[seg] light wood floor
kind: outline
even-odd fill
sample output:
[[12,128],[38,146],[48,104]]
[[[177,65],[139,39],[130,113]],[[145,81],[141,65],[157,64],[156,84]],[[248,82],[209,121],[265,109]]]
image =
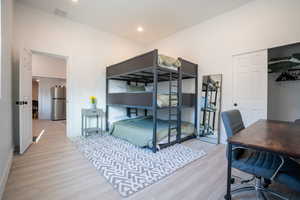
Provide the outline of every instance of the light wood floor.
[[[81,199],[88,200],[118,200],[122,199],[119,195],[96,170],[75,148],[65,134],[65,124],[61,122],[55,122],[35,120],[33,125],[34,129],[34,135],[38,135],[43,128],[45,131],[43,136],[37,144],[33,144],[24,155],[14,157],[13,164],[4,195],[4,200],[77,200]],[[196,149],[204,149],[208,155],[179,170],[174,174],[132,196],[126,199],[133,200],[218,200],[222,200],[225,192],[226,174],[225,146],[221,145],[216,146],[193,140],[184,144]],[[232,199],[254,200],[253,192],[242,196],[237,196]],[[294,199],[300,199],[296,194],[289,192],[289,195],[294,195]]]

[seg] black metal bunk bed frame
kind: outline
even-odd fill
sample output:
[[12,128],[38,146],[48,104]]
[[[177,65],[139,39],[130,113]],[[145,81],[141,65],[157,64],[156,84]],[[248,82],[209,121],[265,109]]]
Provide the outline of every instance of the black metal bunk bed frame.
[[[193,135],[181,138],[181,117],[182,109],[185,105],[190,107],[194,104],[194,123],[195,131],[197,131],[197,119],[198,105],[197,101],[198,93],[198,65],[180,58],[181,66],[175,70],[159,66],[158,61],[158,50],[153,50],[153,51],[140,55],[117,64],[107,67],[106,72],[106,130],[109,131],[109,106],[119,106],[127,108],[127,115],[131,115],[132,113],[130,109],[145,109],[145,115],[147,115],[147,110],[151,110],[153,117],[153,133],[152,150],[154,153],[158,150],[157,145],[157,113],[158,109],[168,109],[169,113],[168,143],[159,146],[160,149],[191,139],[196,137],[197,133]],[[134,98],[128,98],[127,93],[109,93],[109,80],[126,81],[128,85],[132,82],[145,84],[152,83],[153,85],[153,91],[140,94],[136,93]],[[162,82],[167,80],[169,83],[169,106],[161,108],[157,106],[157,98],[158,82]],[[195,79],[195,94],[182,94],[182,79]],[[174,141],[170,141],[170,133],[173,129],[177,129],[176,140]],[[174,116],[176,117],[177,123],[176,127],[171,127],[171,121]],[[175,86],[177,90],[176,93],[177,97],[175,100],[172,95],[174,95],[173,89]],[[172,106],[172,101],[177,100],[177,106]],[[173,109],[176,108],[177,112],[172,114]],[[172,84],[177,79],[177,85]],[[137,114],[137,110],[133,113]]]

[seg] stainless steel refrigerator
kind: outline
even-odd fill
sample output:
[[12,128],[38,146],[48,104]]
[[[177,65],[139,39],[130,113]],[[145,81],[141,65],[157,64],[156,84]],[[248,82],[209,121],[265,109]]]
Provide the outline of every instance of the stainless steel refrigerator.
[[60,120],[65,120],[66,118],[66,88],[63,86],[56,86],[51,88],[51,118],[53,121]]

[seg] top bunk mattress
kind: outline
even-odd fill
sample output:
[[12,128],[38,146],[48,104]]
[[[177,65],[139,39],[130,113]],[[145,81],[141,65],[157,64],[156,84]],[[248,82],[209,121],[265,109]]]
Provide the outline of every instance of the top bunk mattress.
[[158,65],[161,67],[173,70],[178,70],[178,67],[181,67],[181,63],[180,60],[175,58],[160,54],[159,56],[158,54]]

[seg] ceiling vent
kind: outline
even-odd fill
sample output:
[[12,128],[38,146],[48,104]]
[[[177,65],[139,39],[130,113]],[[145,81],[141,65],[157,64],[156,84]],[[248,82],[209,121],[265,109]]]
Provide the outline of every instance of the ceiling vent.
[[67,17],[67,12],[63,10],[57,8],[54,10],[54,14],[61,17],[65,17],[63,18]]

